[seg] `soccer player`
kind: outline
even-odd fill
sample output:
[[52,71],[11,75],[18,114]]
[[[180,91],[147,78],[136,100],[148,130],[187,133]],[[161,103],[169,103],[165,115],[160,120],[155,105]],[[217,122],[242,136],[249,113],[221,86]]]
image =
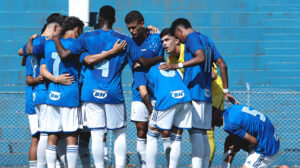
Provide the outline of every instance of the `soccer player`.
[[[179,39],[181,43],[185,43],[184,63],[173,64],[169,63],[160,66],[161,69],[176,69],[185,67],[184,71],[184,80],[190,91],[193,102],[194,109],[193,114],[193,130],[190,131],[192,144],[194,146],[200,146],[192,150],[192,163],[193,167],[209,167],[209,159],[210,151],[207,137],[206,130],[210,130],[212,112],[211,107],[212,100],[211,95],[211,74],[212,62],[215,61],[221,68],[223,82],[227,84],[224,88],[227,88],[228,84],[227,73],[227,67],[220,55],[217,51],[212,41],[206,36],[193,30],[189,21],[185,19],[181,18],[176,20],[172,23],[171,32],[175,37]],[[224,96],[227,101],[228,98],[235,99],[229,93],[228,90],[224,90]],[[196,145],[200,143],[202,145]],[[205,150],[201,150],[202,147]]]
[[180,148],[182,136],[183,129],[191,129],[192,125],[191,97],[188,89],[183,82],[178,72],[173,70],[168,71],[160,70],[158,69],[159,63],[146,71],[139,72],[138,67],[135,73],[136,87],[145,87],[149,89],[149,92],[153,94],[156,99],[154,111],[152,106],[148,95],[141,95],[150,113],[151,117],[149,124],[149,128],[147,136],[146,158],[146,162],[147,168],[156,168],[157,142],[158,138],[160,134],[163,130],[171,130],[171,147],[169,165],[170,168],[176,168],[180,157]]
[[[143,15],[138,11],[135,10],[128,13],[125,18],[125,22],[129,31],[132,36],[132,38],[137,45],[140,52],[142,52],[143,56],[147,58],[162,57],[163,59],[164,54],[163,47],[158,33],[152,33],[147,29],[145,27],[145,23]],[[140,91],[136,89],[132,89],[132,93],[131,116],[131,121],[135,122],[137,131],[137,146],[136,146],[139,159],[141,167],[146,167],[145,160],[146,142],[146,138],[148,127],[148,123],[149,113],[140,95]],[[163,138],[164,146],[165,151],[169,151],[170,145],[170,139],[168,135],[163,134]],[[134,73],[132,68],[133,64],[132,61],[129,61],[129,64],[133,73]],[[133,81],[132,88],[136,88],[136,83],[137,82]],[[147,94],[147,89],[142,90],[143,94]],[[169,152],[165,152],[168,160],[169,160]]]
[[[109,6],[103,6],[100,10],[98,19],[101,28],[94,31],[84,33],[71,45],[66,48],[64,48],[59,40],[55,39],[56,48],[60,56],[65,57],[72,54],[79,54],[85,51],[91,54],[84,57],[85,58],[80,58],[87,66],[85,73],[85,79],[83,83],[81,99],[84,102],[83,105],[86,111],[87,127],[91,129],[93,155],[96,167],[104,167],[103,144],[104,129],[113,130],[116,138],[115,140],[114,151],[116,162],[116,168],[124,167],[126,162],[126,152],[127,148],[126,137],[126,115],[121,80],[121,73],[128,60],[131,59],[133,62],[138,61],[141,65],[146,66],[155,62],[155,61],[147,59],[141,56],[136,46],[131,38],[127,36],[112,30],[113,23],[115,22],[115,11],[113,7]],[[126,50],[119,52],[119,50],[112,49],[114,45],[118,45]]]
[[[280,141],[270,120],[265,115],[258,111],[252,108],[246,106],[240,105],[234,105],[224,110],[220,110],[214,107],[214,111],[219,114],[219,122],[224,123],[224,131],[228,133],[233,136],[233,140],[229,140],[233,143],[235,138],[240,138],[240,143],[243,142],[243,148],[250,152],[242,168],[269,167],[277,158],[279,154]],[[230,163],[223,161],[222,166],[224,168],[230,168]],[[226,153],[223,155],[228,155],[228,151],[223,151]],[[249,145],[246,147],[247,143]]]
[[[33,78],[39,81],[37,85],[33,89],[33,99],[35,107],[36,112],[38,116],[39,129],[40,133],[40,137],[37,152],[37,166],[42,168],[46,167],[46,160],[45,151],[48,137],[46,133],[45,124],[46,111],[47,105],[46,106],[47,89],[46,85],[43,79],[40,75],[40,61],[43,56],[44,58],[44,45],[46,41],[54,35],[59,34],[62,29],[61,27],[65,18],[63,15],[56,13],[50,15],[47,19],[46,27],[40,37],[36,34],[31,36],[26,47],[26,54],[31,55],[33,71]],[[57,77],[57,81],[61,83],[69,82],[65,75]]]
[[36,61],[35,60],[31,58],[33,57],[27,55],[26,50],[26,45],[18,51],[19,55],[26,59],[26,64],[25,62],[26,70],[26,98],[25,111],[28,115],[29,122],[32,138],[30,147],[29,152],[29,167],[32,168],[36,168],[37,166],[37,148],[39,139],[38,122],[38,118],[35,110],[33,101],[32,92],[33,87],[41,82],[43,82],[43,79],[37,78],[33,78],[33,67],[34,69],[32,62]]
[[[71,55],[68,57],[61,58],[56,51],[55,44],[51,39],[45,43],[45,56],[44,63],[41,63],[41,74],[46,78],[52,81],[48,86],[47,109],[47,123],[46,130],[48,134],[48,143],[46,151],[47,165],[49,167],[55,167],[56,159],[56,148],[58,136],[58,133],[62,131],[66,133],[67,147],[66,154],[68,167],[74,168],[76,165],[78,152],[77,139],[78,134],[77,133],[79,121],[78,120],[79,93],[78,76],[79,66],[78,55]],[[63,38],[59,40],[66,46],[71,45],[74,40],[82,33],[84,24],[81,20],[75,17],[68,17],[63,24]],[[54,78],[62,74],[68,74],[74,77],[74,82],[70,85],[65,86],[65,85],[56,84],[56,79]]]

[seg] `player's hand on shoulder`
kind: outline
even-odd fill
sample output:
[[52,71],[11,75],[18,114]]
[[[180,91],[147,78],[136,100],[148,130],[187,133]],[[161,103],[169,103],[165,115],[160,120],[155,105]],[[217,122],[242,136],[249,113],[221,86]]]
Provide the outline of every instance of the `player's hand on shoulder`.
[[113,53],[115,54],[122,51],[126,49],[127,43],[124,39],[121,43],[119,38],[115,43],[113,47]]
[[33,34],[30,38],[30,39],[34,39],[38,37],[38,34]]
[[148,28],[146,29],[150,30],[151,35],[152,34],[156,33],[160,33],[160,30],[156,27],[152,25],[150,25],[146,27]]
[[63,74],[57,77],[56,78],[56,82],[54,82],[60,84],[65,85],[71,85],[75,80],[76,79],[72,76],[69,75],[71,74]]
[[173,70],[178,69],[178,65],[177,64],[167,63],[162,63],[161,65],[160,63],[159,69],[164,70]]

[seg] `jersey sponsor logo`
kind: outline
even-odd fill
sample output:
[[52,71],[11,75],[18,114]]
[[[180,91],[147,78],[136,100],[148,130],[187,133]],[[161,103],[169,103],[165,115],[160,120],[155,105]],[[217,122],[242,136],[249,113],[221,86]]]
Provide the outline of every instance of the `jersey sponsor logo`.
[[141,49],[142,52],[147,51],[147,49]]
[[210,97],[211,94],[209,89],[205,89],[204,92],[204,93],[206,97]]
[[36,92],[33,92],[32,97],[33,95],[33,103],[35,101],[36,97]]
[[185,95],[184,90],[175,90],[177,91],[172,91],[171,93],[173,98],[180,99],[184,97]]
[[53,91],[50,91],[49,98],[52,100],[56,101],[60,99],[60,97],[61,93]]
[[101,90],[94,89],[93,95],[94,97],[99,99],[103,99],[107,97],[107,92],[109,91]]

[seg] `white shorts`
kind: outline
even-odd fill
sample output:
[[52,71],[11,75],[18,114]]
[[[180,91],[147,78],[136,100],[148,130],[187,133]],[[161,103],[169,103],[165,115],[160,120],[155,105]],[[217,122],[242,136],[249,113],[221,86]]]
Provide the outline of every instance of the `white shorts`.
[[274,155],[270,156],[263,156],[263,155],[256,152],[252,150],[248,156],[245,163],[243,164],[248,168],[265,168],[270,167],[271,164],[275,162],[280,152],[279,153],[279,149]]
[[[131,121],[136,122],[148,122],[149,120],[149,114],[148,110],[146,106],[143,102],[139,101],[132,101],[131,108]],[[154,107],[155,105],[155,101],[151,101],[152,106]]]
[[192,101],[193,108],[192,109],[192,124],[193,128],[195,128],[209,130],[211,129],[212,113],[212,104],[205,102],[196,101]]
[[36,135],[39,131],[38,126],[38,118],[37,114],[28,114],[29,123],[30,127],[31,134],[32,136]]
[[180,103],[182,104],[177,104],[164,111],[159,111],[153,110],[149,124],[149,126],[157,128],[161,130],[168,130],[172,129],[172,126],[174,126],[181,129],[191,129],[192,127],[192,107],[191,103]]
[[101,104],[95,103],[83,102],[83,108],[85,112],[82,114],[86,115],[82,117],[86,119],[86,124],[89,129],[103,129],[107,128],[109,130],[118,129],[123,128],[127,126],[127,119],[125,105],[124,103],[120,104]]
[[67,133],[69,132],[73,132],[77,131],[79,127],[78,114],[78,108],[76,107],[72,107],[74,108],[56,106],[48,105],[47,110],[47,116],[46,114],[47,121],[46,132],[49,133],[57,133],[62,131]]
[[48,105],[46,104],[39,104],[35,106],[36,113],[38,117],[38,126],[40,133],[46,133],[47,118],[46,120],[47,109]]

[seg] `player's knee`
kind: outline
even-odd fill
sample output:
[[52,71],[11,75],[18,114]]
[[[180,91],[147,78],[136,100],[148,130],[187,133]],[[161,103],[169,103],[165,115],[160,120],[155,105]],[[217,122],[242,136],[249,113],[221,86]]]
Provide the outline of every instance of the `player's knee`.
[[147,134],[147,128],[146,130],[142,129],[141,129],[137,131],[137,136],[138,138],[142,138],[145,139]]

